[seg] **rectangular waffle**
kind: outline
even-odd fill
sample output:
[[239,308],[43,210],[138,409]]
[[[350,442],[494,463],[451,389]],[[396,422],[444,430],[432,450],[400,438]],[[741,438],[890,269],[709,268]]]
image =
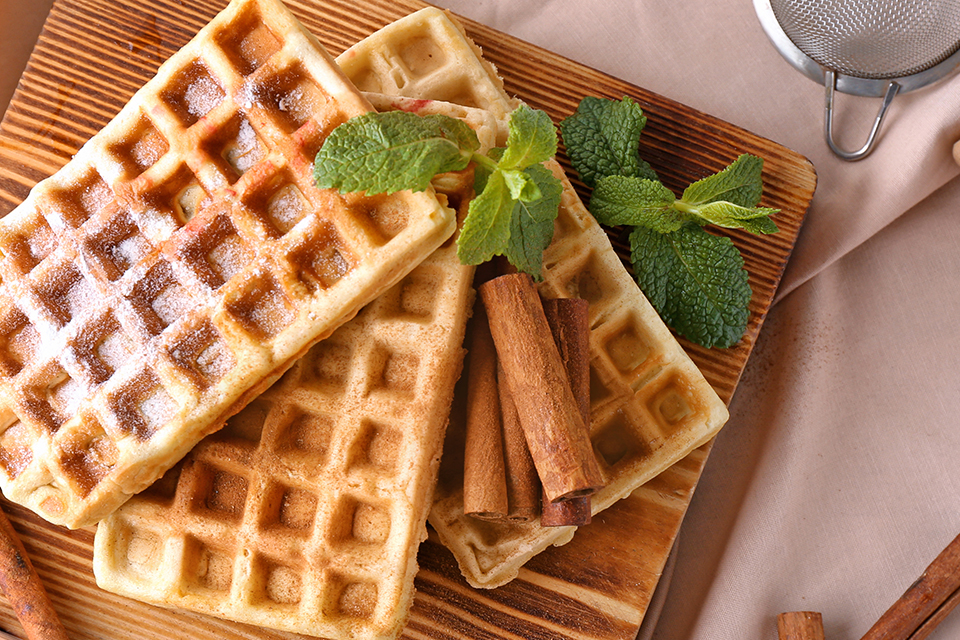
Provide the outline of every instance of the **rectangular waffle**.
[[372,108],[315,40],[278,0],[235,0],[158,70],[157,75],[56,174],[37,185],[23,203],[0,222],[0,481],[4,495],[52,521],[72,528],[94,523],[163,474],[200,440],[279,377],[306,350],[403,277],[455,231],[455,215],[430,192],[369,197],[316,190],[311,179],[311,159],[332,127]]
[[[433,253],[400,282],[306,354],[278,382],[201,443],[158,482],[99,523],[95,538],[94,571],[100,588],[146,602],[201,612],[264,627],[332,638],[393,638],[400,634],[412,603],[417,551],[423,540],[454,388],[463,359],[462,343],[473,296],[473,269],[460,263],[452,240]],[[380,111],[401,108],[460,117],[478,132],[482,152],[506,140],[496,118],[486,112],[447,103],[367,94]],[[472,170],[441,175],[433,181],[440,196],[464,216],[472,193]]]
[[[592,498],[594,515],[624,497],[714,436],[729,417],[725,406],[646,299],[612,247],[606,234],[585,208],[557,161],[548,164],[565,186],[553,240],[544,255],[544,280],[538,287],[543,298],[582,297],[589,301],[591,362],[591,439],[607,486]],[[447,100],[486,110],[504,120],[517,103],[505,93],[497,73],[450,15],[430,7],[385,27],[338,57],[337,62],[362,90],[396,93],[410,98]],[[492,588],[512,580],[526,561],[549,546],[563,544],[573,537],[576,527],[544,528],[537,521],[529,524],[500,524],[475,519],[463,514],[462,475],[463,424],[452,415],[437,489],[429,520],[443,544],[452,551],[466,580],[475,587]]]
[[[473,269],[460,264],[453,241],[437,250],[400,282],[306,354],[277,383],[202,442],[158,482],[99,523],[95,538],[94,571],[100,588],[146,602],[196,611],[255,625],[328,638],[385,639],[400,635],[412,603],[417,550],[424,537],[453,390],[463,359],[462,344],[470,300]],[[473,183],[472,171],[443,176],[452,203],[465,210]]]

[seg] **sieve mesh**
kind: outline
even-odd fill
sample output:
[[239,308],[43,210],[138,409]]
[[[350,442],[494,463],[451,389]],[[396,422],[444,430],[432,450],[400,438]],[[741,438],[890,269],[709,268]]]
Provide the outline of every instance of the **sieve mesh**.
[[774,14],[784,32],[799,50],[822,66],[842,74],[863,79],[891,79],[905,77],[934,67],[960,48],[960,0],[769,0]]

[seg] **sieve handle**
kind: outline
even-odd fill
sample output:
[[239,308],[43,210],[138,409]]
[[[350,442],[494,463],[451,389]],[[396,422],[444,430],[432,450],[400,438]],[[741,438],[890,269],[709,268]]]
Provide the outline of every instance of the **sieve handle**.
[[832,70],[824,70],[824,82],[826,91],[825,108],[825,122],[824,129],[826,141],[832,151],[843,160],[852,161],[860,160],[868,155],[872,150],[876,141],[882,122],[893,99],[900,89],[900,85],[894,81],[889,82],[880,108],[866,142],[861,148],[855,151],[847,151],[840,148],[834,140],[832,123],[834,106],[834,97],[836,90],[836,72]]

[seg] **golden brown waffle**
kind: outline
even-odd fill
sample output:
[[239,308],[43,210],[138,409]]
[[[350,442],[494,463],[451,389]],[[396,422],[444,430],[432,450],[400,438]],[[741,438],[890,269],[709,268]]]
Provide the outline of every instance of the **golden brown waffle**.
[[[106,590],[156,604],[192,610],[266,627],[326,637],[392,638],[400,634],[412,602],[417,550],[424,537],[454,387],[463,359],[462,341],[472,298],[472,268],[461,265],[452,239],[415,268],[406,278],[309,351],[278,382],[190,452],[179,466],[97,525],[94,566],[98,584]],[[369,100],[381,110],[405,108],[460,117],[477,131],[484,151],[497,142],[498,122],[487,112],[434,101],[409,101],[371,94]],[[437,192],[464,215],[472,193],[472,170],[437,176]]]
[[317,43],[278,0],[235,0],[179,52],[169,59],[113,120],[61,170],[35,187],[23,204],[0,222],[0,484],[4,494],[53,522],[73,528],[96,522],[164,473],[209,432],[263,390],[311,346],[400,279],[453,233],[456,217],[429,192],[370,198],[317,190],[311,181],[312,157],[334,126],[371,108]]
[[[97,525],[94,566],[98,583],[103,589],[152,603],[188,609],[266,627],[331,638],[393,638],[400,633],[412,602],[417,550],[423,539],[453,390],[463,359],[462,343],[470,300],[473,269],[460,265],[452,240],[435,252],[403,280],[309,352],[271,388],[229,421],[223,430],[204,439],[172,472]],[[444,176],[452,202],[465,208],[472,183],[472,171]]]
[[[592,498],[594,515],[619,500],[715,435],[728,417],[726,408],[643,295],[610,244],[608,237],[583,205],[557,162],[550,162],[551,170],[563,181],[564,189],[553,241],[544,255],[544,282],[539,286],[542,297],[581,297],[590,301],[591,351],[591,437],[607,486]],[[483,60],[458,23],[441,10],[427,8],[390,25],[340,55],[337,60],[362,89],[394,92],[416,99],[444,99],[487,110],[502,120],[517,103],[505,94],[492,66]],[[463,515],[462,480],[463,425],[451,420],[435,501],[428,520],[444,545],[453,552],[466,579],[475,587],[493,588],[513,579],[526,561],[550,545],[562,544],[572,539],[575,527],[543,528],[536,522],[524,525],[485,522]]]

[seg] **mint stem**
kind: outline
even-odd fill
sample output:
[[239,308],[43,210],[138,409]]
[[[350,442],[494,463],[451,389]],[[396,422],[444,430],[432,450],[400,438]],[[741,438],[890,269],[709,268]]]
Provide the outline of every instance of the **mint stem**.
[[476,163],[476,164],[485,168],[492,173],[498,168],[498,163],[487,156],[474,152],[472,155],[471,160]]

